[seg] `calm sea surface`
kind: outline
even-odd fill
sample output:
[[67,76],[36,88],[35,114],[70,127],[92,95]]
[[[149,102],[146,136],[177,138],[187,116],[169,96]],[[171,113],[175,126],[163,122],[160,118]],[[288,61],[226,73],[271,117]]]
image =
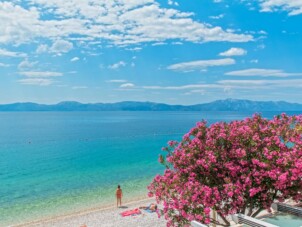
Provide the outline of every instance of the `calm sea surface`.
[[[252,116],[252,113],[225,112],[4,112],[0,116],[0,226],[24,222],[79,211],[84,209],[111,205],[115,204],[114,192],[117,184],[121,184],[126,201],[146,197],[146,187],[155,175],[163,172],[162,166],[157,162],[158,156],[168,140],[178,140],[198,121],[205,119],[210,123],[218,121],[229,121]],[[279,113],[273,112],[266,112],[262,115],[269,118]],[[302,114],[297,112],[287,114]]]

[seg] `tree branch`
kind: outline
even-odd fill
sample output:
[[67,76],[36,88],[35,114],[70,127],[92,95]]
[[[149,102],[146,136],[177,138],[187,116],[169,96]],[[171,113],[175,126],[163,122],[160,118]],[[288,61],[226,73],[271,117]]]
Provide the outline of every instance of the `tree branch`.
[[278,190],[275,190],[275,192],[273,196],[272,201],[274,201],[277,195]]
[[255,217],[264,209],[261,207],[259,207],[257,211],[256,209],[256,213],[255,211],[251,216],[251,217]]
[[250,200],[249,198],[246,203],[245,203],[243,207],[240,211],[240,213],[245,214],[246,209],[248,204]]
[[250,203],[249,211],[247,215],[247,216],[251,216],[253,212],[254,205],[254,201],[252,199],[251,201],[251,205]]
[[213,219],[214,218],[210,218],[211,223],[216,224],[222,226],[228,226],[226,225],[225,224]]
[[245,214],[246,209],[246,205],[244,205],[244,206],[240,211],[240,213]]
[[247,214],[247,216],[251,216],[253,211],[253,206],[251,206],[250,205],[249,210]]
[[225,226],[230,226],[230,222],[219,212],[217,212],[217,213],[225,223],[224,227]]

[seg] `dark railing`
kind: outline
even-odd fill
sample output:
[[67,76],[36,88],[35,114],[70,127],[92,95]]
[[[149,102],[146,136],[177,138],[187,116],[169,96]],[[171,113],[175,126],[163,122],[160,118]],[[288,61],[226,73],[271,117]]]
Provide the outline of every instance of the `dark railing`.
[[282,203],[274,203],[272,206],[273,209],[277,211],[288,213],[299,216],[302,216],[302,208],[286,204]]
[[245,224],[252,227],[278,227],[278,226],[265,222],[264,221],[241,214],[233,214],[232,217],[233,221],[238,224]]

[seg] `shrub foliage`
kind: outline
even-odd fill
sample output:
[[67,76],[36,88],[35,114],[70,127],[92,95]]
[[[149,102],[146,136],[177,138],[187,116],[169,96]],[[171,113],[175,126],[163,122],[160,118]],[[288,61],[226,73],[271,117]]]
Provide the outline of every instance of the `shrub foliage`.
[[[239,121],[233,121],[229,123],[221,122],[207,126],[205,121],[200,122],[186,134],[180,142],[170,141],[164,150],[168,153],[158,159],[161,163],[167,167],[163,175],[157,175],[149,186],[149,196],[155,196],[158,203],[162,202],[164,207],[163,212],[167,221],[167,226],[186,226],[192,219],[205,223],[215,223],[228,226],[227,214],[244,213],[250,216],[256,216],[261,210],[266,209],[270,211],[271,204],[276,200],[282,201],[286,199],[291,198],[297,201],[302,199],[302,116],[289,116],[283,114],[270,120],[263,118],[259,115]],[[210,209],[216,211],[222,221],[219,223],[210,217]]]

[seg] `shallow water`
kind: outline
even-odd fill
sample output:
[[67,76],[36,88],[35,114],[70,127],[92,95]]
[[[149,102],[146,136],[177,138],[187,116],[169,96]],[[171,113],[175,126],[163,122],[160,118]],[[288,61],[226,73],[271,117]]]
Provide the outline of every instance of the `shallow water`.
[[264,221],[265,221],[272,224],[282,227],[298,227],[302,226],[302,217],[295,216],[295,215],[280,213],[277,214],[277,215],[267,218],[264,219]]
[[[163,168],[157,161],[158,156],[161,152],[161,148],[170,140],[178,140],[199,120],[206,119],[209,123],[239,119],[253,115],[249,113],[213,112],[76,112],[12,112],[8,113],[0,113],[0,226],[74,212],[88,208],[115,204],[114,193],[117,184],[121,184],[124,194],[124,199],[129,201],[139,197],[146,197],[146,187],[155,175],[162,172]],[[266,117],[272,117],[275,113],[262,113]]]

